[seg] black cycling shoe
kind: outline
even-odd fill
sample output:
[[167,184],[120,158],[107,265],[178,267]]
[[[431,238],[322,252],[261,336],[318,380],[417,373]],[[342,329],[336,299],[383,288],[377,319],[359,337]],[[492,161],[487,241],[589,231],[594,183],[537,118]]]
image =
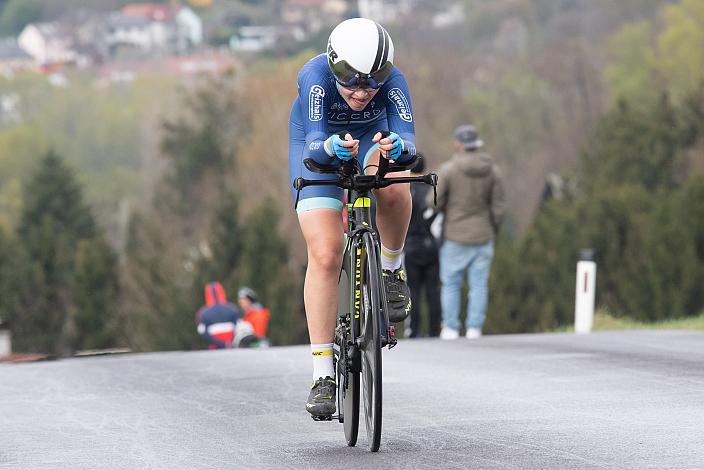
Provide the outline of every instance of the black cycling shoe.
[[394,271],[386,270],[382,271],[388,306],[389,321],[395,323],[401,322],[407,318],[411,309],[411,301],[410,292],[407,283],[405,270],[402,267]]
[[327,417],[332,416],[336,410],[336,390],[337,386],[335,380],[328,376],[326,377],[317,379],[312,385],[308,400],[306,404],[306,409],[314,418]]

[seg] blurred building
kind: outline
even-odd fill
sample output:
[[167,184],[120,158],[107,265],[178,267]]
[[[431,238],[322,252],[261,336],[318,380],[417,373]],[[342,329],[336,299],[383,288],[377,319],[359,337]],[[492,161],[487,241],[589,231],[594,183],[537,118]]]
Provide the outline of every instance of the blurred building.
[[74,47],[74,40],[72,32],[68,27],[60,23],[30,23],[23,29],[18,38],[18,43],[22,50],[32,57],[37,64],[44,68],[76,62],[78,58],[78,54]]
[[203,28],[202,21],[192,9],[178,5],[146,3],[142,4],[128,4],[118,12],[111,13],[107,20],[107,31],[108,43],[113,54],[122,48],[133,49],[142,54],[155,54],[184,53],[203,42]]
[[401,17],[408,14],[412,10],[413,4],[413,0],[358,0],[358,11],[360,17],[369,18],[383,24],[396,22]]
[[282,5],[281,16],[282,23],[288,25],[296,25],[300,27],[308,34],[314,34],[318,32],[322,29],[336,24],[343,19],[347,9],[347,5],[345,1],[341,0],[284,0]]
[[133,81],[140,75],[166,75],[184,78],[193,78],[205,75],[219,75],[228,71],[237,69],[241,65],[231,54],[213,51],[205,51],[197,53],[172,56],[156,57],[144,60],[132,61],[124,61],[108,63],[101,67],[99,73],[100,78],[97,82],[99,86],[108,86],[115,83],[128,83]]

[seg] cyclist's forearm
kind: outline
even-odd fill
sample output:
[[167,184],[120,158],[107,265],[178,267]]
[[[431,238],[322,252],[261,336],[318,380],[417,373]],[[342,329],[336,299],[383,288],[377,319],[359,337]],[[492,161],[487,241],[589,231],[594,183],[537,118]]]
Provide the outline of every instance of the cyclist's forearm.
[[306,139],[306,158],[311,158],[319,164],[328,165],[335,161],[335,157],[330,155],[325,147],[325,141],[328,136],[321,132],[314,132],[309,134]]

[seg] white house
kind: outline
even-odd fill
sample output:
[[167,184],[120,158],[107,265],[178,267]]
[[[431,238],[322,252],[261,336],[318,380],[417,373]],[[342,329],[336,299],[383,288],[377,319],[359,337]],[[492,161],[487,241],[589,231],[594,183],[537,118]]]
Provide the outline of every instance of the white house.
[[203,43],[203,23],[199,16],[191,9],[187,7],[181,7],[176,17],[177,27],[180,33],[179,37],[182,42],[182,46],[184,49],[193,45],[197,45]]
[[128,4],[120,11],[108,15],[108,42],[113,49],[122,45],[132,46],[145,53],[173,53],[183,53],[189,50],[194,46],[203,42],[203,32],[202,21],[194,11],[187,7],[165,4]]
[[47,66],[75,62],[78,56],[77,52],[73,48],[73,39],[70,33],[56,23],[30,23],[23,29],[18,38],[18,45],[41,66]]

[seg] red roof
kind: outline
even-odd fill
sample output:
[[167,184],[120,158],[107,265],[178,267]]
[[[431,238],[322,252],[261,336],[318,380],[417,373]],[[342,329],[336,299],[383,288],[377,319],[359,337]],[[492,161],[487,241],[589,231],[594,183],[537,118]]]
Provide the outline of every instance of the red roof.
[[129,4],[123,7],[122,14],[128,16],[139,16],[151,21],[170,21],[174,19],[180,10],[182,6],[174,5],[169,5],[149,3],[142,3],[138,4]]

